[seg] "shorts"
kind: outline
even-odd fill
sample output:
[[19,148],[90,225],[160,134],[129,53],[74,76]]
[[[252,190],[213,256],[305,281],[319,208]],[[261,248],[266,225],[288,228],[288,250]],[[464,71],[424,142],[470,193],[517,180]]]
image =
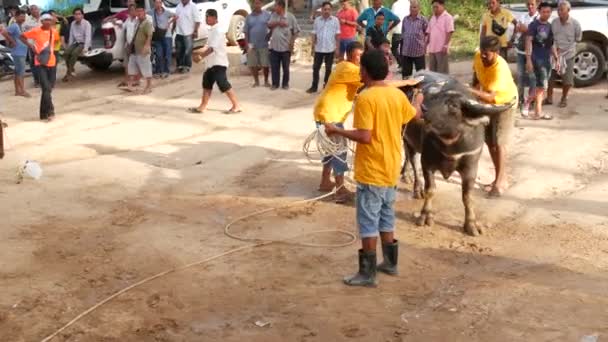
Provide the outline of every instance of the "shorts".
[[20,77],[24,77],[26,69],[26,56],[13,56],[15,73],[15,76]]
[[565,72],[562,72],[560,76],[555,70],[552,70],[551,75],[551,80],[554,81],[558,79],[561,79],[563,85],[570,86],[572,86],[574,81],[574,58],[569,58],[571,59],[565,59]]
[[[333,170],[334,176],[343,176],[349,169],[348,165],[346,161],[347,157],[347,153],[343,153],[336,158],[331,156],[324,157],[322,160],[323,165],[330,164]],[[343,129],[344,127],[343,123],[334,123],[335,126]],[[317,128],[323,125],[323,123],[317,121],[316,126]]]
[[343,56],[346,52],[348,47],[351,43],[356,41],[356,40],[353,36],[353,38],[340,39],[340,44],[339,48],[340,56]]
[[395,223],[394,203],[396,196],[396,186],[382,187],[358,183],[356,194],[356,218],[361,238],[365,238],[376,237],[379,232],[393,232]]
[[536,80],[536,88],[540,88],[547,89],[551,70],[551,66],[550,61],[538,61],[534,60],[533,63],[534,73]]
[[152,65],[150,55],[143,55],[133,54],[129,56],[128,71],[129,76],[136,76],[141,73],[142,77],[147,78],[152,78]]
[[227,78],[227,67],[221,66],[216,65],[209,68],[204,72],[203,76],[202,85],[203,89],[210,90],[212,89],[214,84],[217,83],[219,89],[223,93],[231,89],[232,87]]
[[247,67],[269,67],[269,48],[249,48],[247,55]]
[[490,122],[485,129],[485,142],[490,146],[505,146],[509,144],[514,125],[514,121],[516,109],[516,106],[514,106],[501,113],[490,117]]

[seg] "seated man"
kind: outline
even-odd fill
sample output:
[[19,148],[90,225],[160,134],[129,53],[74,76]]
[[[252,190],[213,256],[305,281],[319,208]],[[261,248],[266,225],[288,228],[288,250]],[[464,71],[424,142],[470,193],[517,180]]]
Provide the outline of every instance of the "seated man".
[[[500,40],[494,36],[486,36],[481,40],[480,49],[474,57],[474,76],[472,93],[481,101],[490,104],[496,104],[500,105],[512,103],[517,103],[518,91],[507,63],[500,55]],[[486,141],[495,169],[495,181],[485,188],[489,195],[497,197],[501,195],[507,186],[506,165],[506,149],[514,123],[514,114],[516,110],[515,106],[502,113],[491,117],[490,123],[486,128]]]
[[[314,108],[314,116],[317,127],[327,123],[333,124],[343,129],[343,124],[352,108],[353,102],[358,89],[362,86],[359,67],[361,56],[363,52],[363,45],[358,42],[351,42],[347,48],[347,60],[339,63],[334,71],[331,75],[326,86],[318,98]],[[323,159],[323,165],[322,178],[319,187],[319,191],[326,192],[331,191],[336,187],[338,188],[336,202],[343,202],[349,200],[352,195],[344,186],[344,173],[348,170],[348,166],[346,162],[347,155],[345,153],[337,158],[331,157],[327,157]],[[335,184],[331,182],[330,177],[333,168],[335,180]]]
[[82,8],[77,8],[73,10],[74,20],[71,25],[70,30],[68,47],[66,49],[64,55],[67,69],[66,74],[63,80],[65,82],[70,81],[75,75],[75,65],[80,55],[91,49],[91,41],[92,33],[91,24],[84,18],[84,14]]

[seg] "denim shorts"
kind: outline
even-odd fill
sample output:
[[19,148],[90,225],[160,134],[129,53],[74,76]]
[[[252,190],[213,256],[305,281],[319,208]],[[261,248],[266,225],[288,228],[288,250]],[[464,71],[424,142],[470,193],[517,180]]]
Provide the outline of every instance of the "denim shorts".
[[355,38],[352,38],[348,39],[340,39],[340,44],[339,48],[340,56],[343,56],[346,52],[348,47],[351,43],[356,41],[356,39]]
[[22,77],[25,75],[26,67],[26,56],[19,57],[13,56],[14,61],[15,75],[15,76]]
[[395,223],[394,203],[396,196],[396,187],[382,187],[358,183],[357,185],[356,198],[356,218],[361,238],[377,237],[378,232],[393,232]]
[[[332,167],[334,176],[343,176],[345,172],[349,170],[348,165],[346,162],[347,157],[347,153],[342,153],[344,154],[338,155],[339,159],[329,156],[322,159],[324,165],[329,163]],[[343,129],[344,127],[343,123],[334,123],[335,126]],[[320,122],[316,122],[316,127],[318,128],[324,124]]]
[[537,60],[533,61],[534,73],[536,80],[536,87],[546,89],[548,88],[548,84],[549,78],[551,74],[551,64],[549,60],[546,61]]

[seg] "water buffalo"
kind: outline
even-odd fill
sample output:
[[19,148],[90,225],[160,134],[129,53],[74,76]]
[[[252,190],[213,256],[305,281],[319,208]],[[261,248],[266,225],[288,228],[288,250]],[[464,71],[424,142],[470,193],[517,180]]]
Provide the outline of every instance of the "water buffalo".
[[[484,145],[485,127],[489,122],[489,116],[498,114],[510,108],[514,103],[507,105],[488,105],[477,102],[466,86],[449,76],[423,70],[415,75],[425,77],[418,86],[424,94],[423,111],[423,118],[412,120],[406,127],[404,133],[404,143],[406,147],[406,156],[412,167],[414,175],[413,193],[416,198],[424,197],[424,203],[417,224],[431,226],[433,222],[432,200],[436,189],[434,174],[438,170],[446,180],[455,171],[460,174],[462,181],[462,199],[465,209],[464,232],[475,237],[481,233],[480,227],[477,223],[471,193],[477,176],[478,162]],[[421,154],[421,163],[424,182],[424,193],[423,193],[417,166],[416,152]],[[402,88],[407,94],[411,89]]]

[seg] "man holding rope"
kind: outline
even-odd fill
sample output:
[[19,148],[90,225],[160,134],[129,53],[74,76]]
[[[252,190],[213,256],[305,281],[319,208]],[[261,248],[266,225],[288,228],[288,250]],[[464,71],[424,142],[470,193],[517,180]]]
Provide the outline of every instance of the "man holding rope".
[[[395,214],[393,208],[401,163],[401,127],[416,116],[421,114],[422,94],[414,96],[414,107],[410,103],[404,93],[396,87],[390,86],[385,80],[389,70],[388,64],[383,51],[371,50],[362,55],[360,71],[366,89],[359,94],[355,102],[353,130],[346,130],[329,123],[324,124],[327,134],[336,134],[357,142],[355,158],[355,178],[357,182],[356,219],[362,241],[362,247],[359,251],[359,271],[353,275],[344,278],[344,284],[351,286],[364,286],[373,287],[377,285],[376,276],[377,270],[390,275],[397,275],[398,241],[394,239]],[[383,262],[376,266],[376,246],[378,232],[382,240]]]
[[[331,123],[340,128],[344,128],[343,124],[351,110],[354,99],[358,89],[362,86],[359,67],[362,53],[364,48],[362,44],[358,42],[350,42],[346,50],[347,56],[347,60],[342,62],[337,65],[335,70],[331,75],[326,86],[318,98],[314,108],[314,117],[317,127],[321,126],[325,123]],[[341,203],[348,201],[352,198],[352,193],[344,187],[344,173],[348,170],[348,166],[346,162],[347,154],[344,153],[335,157],[330,156],[323,158],[323,165],[322,178],[319,187],[319,191],[324,192],[332,191],[336,186],[337,190],[336,197],[336,202]],[[330,178],[332,169],[335,177],[335,183],[332,183]]]

